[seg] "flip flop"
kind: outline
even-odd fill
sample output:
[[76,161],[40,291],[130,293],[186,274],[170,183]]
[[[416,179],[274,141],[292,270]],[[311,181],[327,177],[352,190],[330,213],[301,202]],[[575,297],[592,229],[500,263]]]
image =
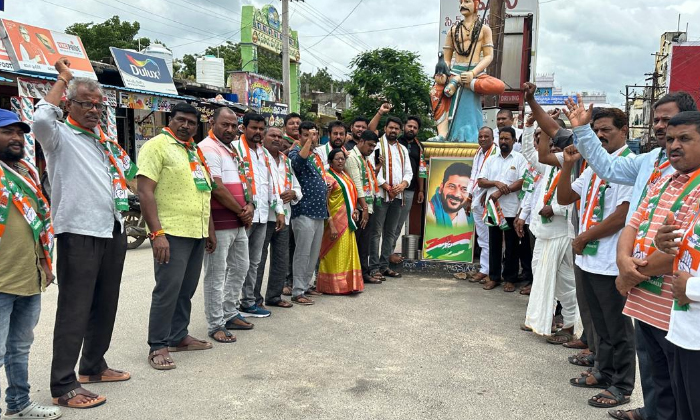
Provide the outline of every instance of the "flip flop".
[[[226,328],[220,327],[218,329],[213,332],[209,334],[209,337],[216,341],[220,343],[235,343],[236,339],[235,335],[231,334]],[[232,340],[228,340],[216,338],[216,334],[219,332],[223,332],[226,338],[232,338]]]
[[[96,375],[80,375],[78,380],[81,384],[100,383],[128,381],[131,377],[129,373],[115,369],[108,368],[100,374]],[[121,375],[118,376],[106,376],[102,375],[108,370]]]
[[191,338],[191,343],[186,345],[170,346],[168,347],[168,351],[171,352],[194,351],[205,350],[213,348],[212,344],[206,341],[197,339],[191,336],[187,336],[186,338],[181,341],[181,344],[187,337]]
[[386,269],[382,274],[385,276],[386,276],[394,278],[399,278],[403,276],[401,274],[390,269]]
[[152,360],[157,356],[164,356],[159,352],[163,349],[159,349],[150,353],[148,356],[148,361],[151,367],[157,370],[171,370],[176,368],[174,361],[170,356],[164,357],[164,361],[170,363],[169,365],[159,365]]

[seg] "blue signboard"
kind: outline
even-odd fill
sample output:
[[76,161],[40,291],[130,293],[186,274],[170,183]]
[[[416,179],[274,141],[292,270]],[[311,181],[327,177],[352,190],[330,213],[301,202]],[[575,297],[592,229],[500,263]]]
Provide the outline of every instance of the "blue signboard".
[[[541,96],[537,96],[536,94],[535,99],[540,105],[564,105],[566,99],[570,97],[565,95]],[[577,104],[577,98],[573,96],[573,101]]]
[[552,88],[537,88],[535,94],[535,96],[552,96],[553,90]]
[[164,59],[131,51],[110,47],[110,50],[117,66],[125,86],[131,88],[168,94],[177,95],[178,93],[173,82],[172,76]]

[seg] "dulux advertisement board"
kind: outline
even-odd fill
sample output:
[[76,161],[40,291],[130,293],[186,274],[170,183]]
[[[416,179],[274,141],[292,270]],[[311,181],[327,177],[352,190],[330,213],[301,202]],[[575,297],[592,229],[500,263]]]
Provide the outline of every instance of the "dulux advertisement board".
[[139,53],[137,52],[110,47],[111,52],[119,71],[125,86],[131,88],[174,95],[178,94],[171,75],[164,59]]

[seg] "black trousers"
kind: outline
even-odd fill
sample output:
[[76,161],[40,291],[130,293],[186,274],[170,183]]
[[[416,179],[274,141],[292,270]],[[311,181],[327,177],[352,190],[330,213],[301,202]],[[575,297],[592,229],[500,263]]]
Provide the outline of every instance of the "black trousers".
[[[356,241],[358,250],[363,278],[369,277],[370,275],[369,260],[371,236],[371,226],[372,214],[370,214],[368,223],[365,228],[361,228],[359,222],[357,224],[357,229],[355,232]],[[363,216],[362,210],[360,210],[360,217]]]
[[700,351],[693,351],[674,346],[674,360],[672,370],[672,378],[673,392],[676,398],[677,406],[677,418],[687,420],[700,420],[700,380]]
[[[266,233],[261,254],[261,259],[258,267],[254,291],[254,295],[256,300],[256,305],[260,305],[264,302],[269,305],[273,305],[280,302],[288,271],[290,265],[289,261],[289,235],[292,231],[291,226],[286,225],[283,229],[278,232],[276,230],[276,222],[269,222],[268,220]],[[268,255],[268,247],[270,247],[271,259],[265,298],[261,295],[261,289],[265,272],[265,267]]]
[[[289,245],[289,250],[288,261],[290,262],[293,261],[294,254],[296,246],[293,231],[290,224],[289,229],[289,237],[288,241]],[[287,274],[284,286],[291,288],[293,287],[293,264],[289,262],[288,266]]]
[[[531,265],[532,257],[532,253],[528,235],[522,241],[517,235],[514,228],[514,222],[515,218],[505,218],[510,229],[504,231],[497,227],[489,227],[489,276],[491,280],[496,281],[504,280],[508,282],[514,283],[518,282],[519,263],[523,265],[523,270],[527,279],[532,280],[532,269]],[[505,254],[503,251],[503,244],[505,241]]]
[[574,264],[574,272],[576,287],[577,302],[578,302],[581,318],[584,329],[584,333],[581,338],[584,343],[587,344],[589,350],[594,353],[597,353],[598,336],[597,336],[591,315],[590,309],[584,288],[583,281],[583,275],[582,271],[578,266]]
[[188,334],[191,311],[191,300],[197,288],[202,268],[206,239],[198,239],[172,236],[166,234],[170,248],[170,259],[168,264],[160,264],[154,260],[155,280],[156,284],[153,290],[149,319],[148,342],[151,352],[169,346],[177,346]]
[[[638,331],[643,335],[645,347],[651,363],[649,363],[656,396],[656,419],[663,420],[681,419],[685,420],[691,418],[682,416],[677,412],[672,381],[672,373],[675,366],[674,358],[676,354],[677,347],[666,339],[667,332],[643,322],[638,322]],[[689,375],[693,371],[697,371],[697,368],[687,371]],[[697,381],[697,377],[692,378]]]
[[598,338],[596,358],[599,371],[608,382],[622,391],[625,395],[630,395],[634,389],[636,364],[634,326],[631,319],[622,313],[626,300],[617,290],[615,284],[616,276],[600,275],[581,270],[583,288],[589,305],[591,316]]
[[119,223],[115,221],[112,238],[100,238],[69,233],[57,234],[57,278],[59,291],[53,341],[53,357],[51,369],[51,393],[53,397],[60,397],[76,388],[80,387],[75,374],[75,367],[82,349],[78,371],[82,375],[98,375],[108,368],[104,356],[110,345],[117,309],[127,241]]

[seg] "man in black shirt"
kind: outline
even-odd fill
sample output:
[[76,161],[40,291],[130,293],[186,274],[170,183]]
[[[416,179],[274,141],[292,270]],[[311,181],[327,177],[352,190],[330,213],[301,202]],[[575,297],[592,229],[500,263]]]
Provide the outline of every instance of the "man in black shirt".
[[353,149],[357,144],[363,132],[368,129],[369,120],[362,116],[357,116],[352,122],[350,126],[350,132],[352,136],[352,139],[346,142],[345,145],[346,150],[349,151]]

